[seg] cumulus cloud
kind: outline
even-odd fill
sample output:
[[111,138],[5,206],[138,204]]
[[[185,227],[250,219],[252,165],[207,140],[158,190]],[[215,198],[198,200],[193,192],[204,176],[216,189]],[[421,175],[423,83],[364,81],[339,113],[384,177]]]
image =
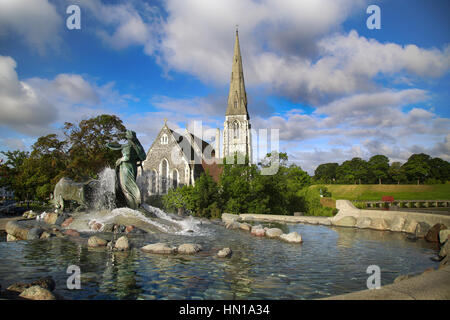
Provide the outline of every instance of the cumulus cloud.
[[62,30],[63,26],[62,19],[53,5],[46,0],[35,0],[31,1],[25,0],[2,0],[0,3],[0,38],[8,36],[10,33],[15,36],[19,35],[26,44],[43,54],[48,48],[56,48],[60,41],[59,30]]
[[114,81],[99,85],[76,74],[58,74],[53,79],[33,78],[20,81],[16,69],[17,65],[14,59],[10,57],[0,56],[0,125],[29,136],[37,136],[55,132],[58,126],[67,121],[74,122],[104,113],[119,113],[120,108],[126,107],[129,101],[136,101],[132,95],[122,95],[115,87]]
[[32,87],[28,84],[19,80],[15,69],[17,65],[14,59],[10,57],[0,56],[0,124],[4,125],[26,134],[40,134],[43,128],[49,125],[57,119],[57,111],[55,107]]

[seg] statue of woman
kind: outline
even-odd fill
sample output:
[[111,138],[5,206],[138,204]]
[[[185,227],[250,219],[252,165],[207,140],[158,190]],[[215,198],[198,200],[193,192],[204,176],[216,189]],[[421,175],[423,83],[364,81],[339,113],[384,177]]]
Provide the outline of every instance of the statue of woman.
[[117,183],[116,191],[121,192],[125,199],[128,207],[134,209],[138,209],[142,202],[140,191],[136,183],[137,171],[137,165],[146,159],[146,154],[134,131],[128,130],[127,129],[126,134],[127,143],[122,145],[115,143],[110,143],[106,146],[113,150],[122,150],[122,157],[116,161],[116,178]]

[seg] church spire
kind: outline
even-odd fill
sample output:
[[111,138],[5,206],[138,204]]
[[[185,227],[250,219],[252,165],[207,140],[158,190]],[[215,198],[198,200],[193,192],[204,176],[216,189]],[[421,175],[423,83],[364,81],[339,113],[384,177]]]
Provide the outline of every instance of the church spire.
[[227,105],[226,115],[246,115],[249,119],[247,108],[247,100],[245,88],[243,71],[242,60],[240,49],[238,32],[237,25],[236,27],[236,34],[233,59],[232,70],[228,100],[228,107]]

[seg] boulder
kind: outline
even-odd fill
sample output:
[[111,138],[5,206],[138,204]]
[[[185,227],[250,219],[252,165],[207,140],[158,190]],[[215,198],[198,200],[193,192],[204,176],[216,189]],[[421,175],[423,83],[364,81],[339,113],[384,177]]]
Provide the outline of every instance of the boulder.
[[129,249],[130,247],[129,241],[127,237],[125,236],[121,236],[115,243],[114,248],[120,251],[125,251]]
[[30,229],[27,235],[27,240],[33,240],[40,239],[40,237],[44,231],[43,229],[38,227],[33,227],[35,228]]
[[90,224],[90,226],[91,230],[95,231],[99,231],[103,226],[101,223],[97,222],[94,222]]
[[274,238],[278,237],[283,234],[283,231],[281,229],[277,228],[270,228],[266,230],[266,236],[270,238]]
[[356,219],[354,217],[350,216],[348,216],[341,218],[341,219],[334,222],[335,227],[336,226],[345,227],[354,227],[356,223]]
[[442,244],[450,238],[450,229],[445,229],[447,230],[441,230],[439,233],[439,240],[441,244]]
[[233,251],[229,248],[228,247],[221,249],[217,254],[217,256],[223,258],[231,256],[232,252]]
[[358,228],[369,228],[372,222],[372,220],[368,217],[358,217],[355,226]]
[[70,217],[65,220],[64,221],[61,225],[63,228],[66,228],[73,222],[74,218],[72,217]]
[[404,229],[403,231],[407,233],[415,233],[415,231],[417,227],[418,224],[417,221],[413,220],[408,221],[407,219],[407,222],[405,224]]
[[251,234],[255,236],[259,236],[261,237],[265,236],[266,230],[262,228],[263,227],[259,225],[257,226],[252,227],[251,232]]
[[240,224],[239,222],[231,221],[232,222],[227,222],[225,226],[227,230],[228,229],[238,229],[240,228]]
[[64,230],[63,233],[63,234],[76,237],[80,236],[79,232],[75,231],[77,230],[71,229],[66,229],[68,230]]
[[44,217],[44,221],[49,224],[55,224],[58,218],[58,213],[46,213]]
[[202,250],[202,249],[201,245],[195,244],[186,243],[179,246],[177,250],[179,254],[194,254]]
[[371,223],[370,228],[376,230],[386,230],[389,228],[388,224],[385,219],[381,218],[374,218]]
[[279,238],[290,243],[303,243],[301,235],[296,232],[292,232],[288,234],[283,234],[279,236]]
[[51,291],[55,290],[56,284],[52,277],[48,276],[49,277],[44,277],[30,283],[23,283],[17,282],[19,283],[14,283],[7,288],[7,290],[16,292],[20,293],[27,289],[33,286],[39,286],[44,289]]
[[391,224],[389,230],[392,231],[396,232],[400,232],[403,230],[406,220],[405,218],[397,216],[392,219]]
[[54,223],[56,225],[62,226],[62,223],[71,217],[66,213],[62,212],[64,213],[59,214],[58,217]]
[[439,242],[439,234],[441,230],[446,230],[447,227],[445,225],[438,223],[436,224],[430,228],[425,236],[425,239],[429,242]]
[[6,224],[5,228],[6,232],[19,240],[26,240],[29,230],[29,228],[23,226],[16,221],[10,221]]
[[19,239],[18,240],[15,236],[8,234],[7,235],[6,240],[7,242],[18,241]]
[[241,230],[250,231],[251,229],[252,228],[250,224],[246,223],[241,223],[240,222],[239,227]]
[[45,231],[41,234],[40,239],[46,239],[52,237],[52,234],[46,231]]
[[417,225],[415,232],[416,236],[420,238],[424,238],[430,229],[430,225],[425,222],[419,222]]
[[107,241],[97,236],[91,236],[88,240],[88,246],[91,247],[100,247],[105,246],[107,245]]
[[56,300],[55,296],[48,290],[37,285],[28,288],[23,291],[19,296],[26,299],[35,300]]
[[168,245],[164,243],[155,243],[153,244],[149,244],[141,248],[142,251],[149,253],[167,254],[171,254],[176,253],[177,249],[178,248],[172,248]]

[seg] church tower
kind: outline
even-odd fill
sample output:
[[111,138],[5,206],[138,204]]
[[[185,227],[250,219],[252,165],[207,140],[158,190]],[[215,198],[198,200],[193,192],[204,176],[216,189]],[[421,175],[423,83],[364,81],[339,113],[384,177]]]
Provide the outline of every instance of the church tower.
[[238,31],[236,28],[236,34],[230,86],[223,133],[223,149],[222,154],[224,158],[229,157],[233,157],[236,152],[249,157],[249,161],[252,162],[252,151],[250,118],[247,109],[247,99],[244,81],[243,68],[239,42]]

